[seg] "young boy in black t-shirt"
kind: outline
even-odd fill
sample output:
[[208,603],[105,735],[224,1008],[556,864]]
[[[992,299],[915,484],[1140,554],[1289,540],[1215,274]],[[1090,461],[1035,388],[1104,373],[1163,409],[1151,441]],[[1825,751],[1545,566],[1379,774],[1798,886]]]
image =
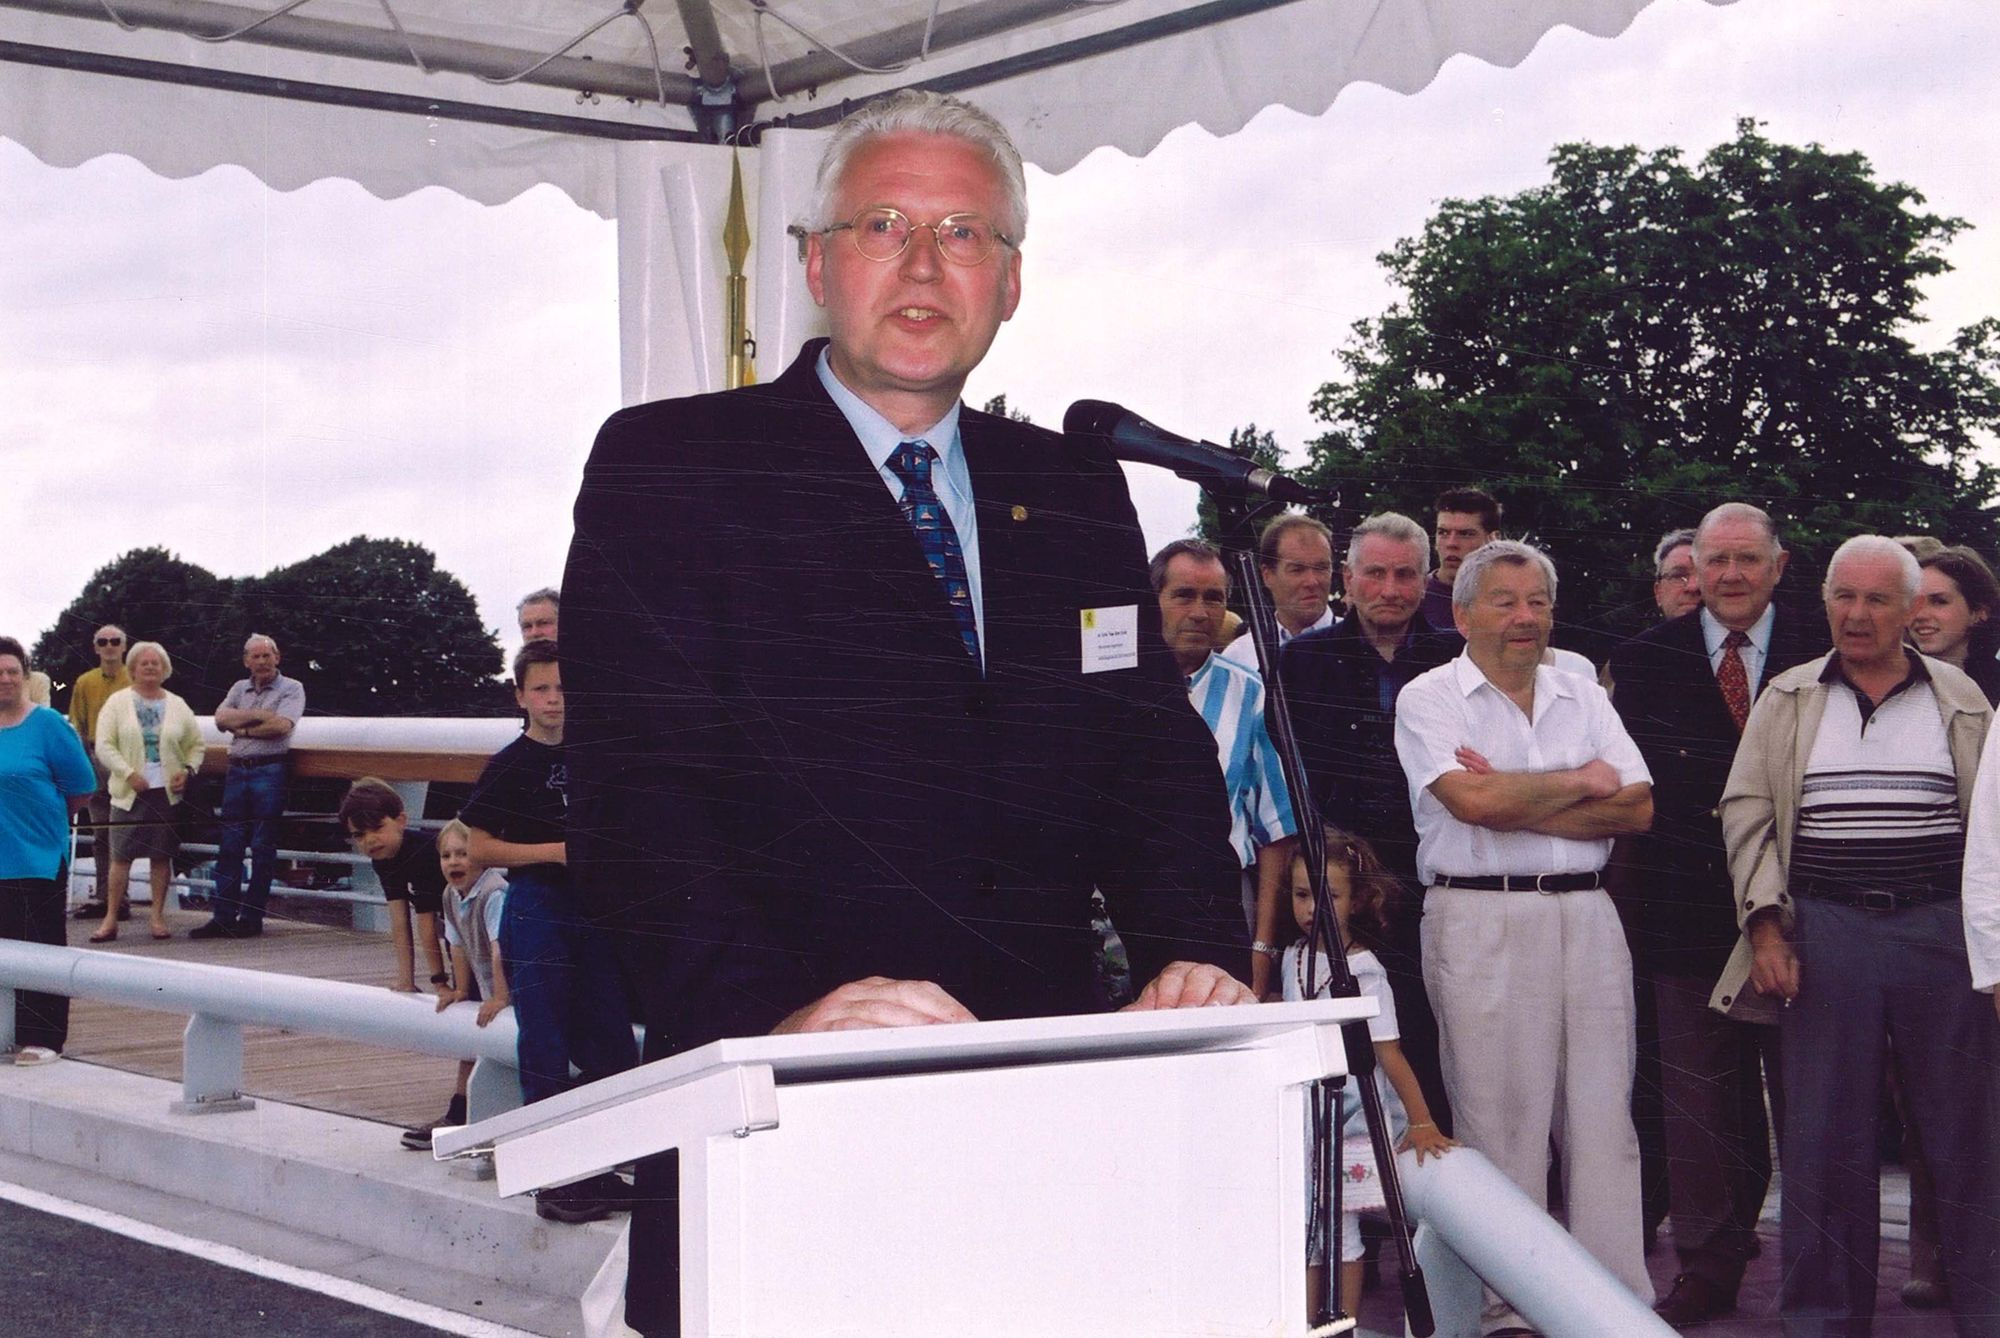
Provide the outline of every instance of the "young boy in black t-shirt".
[[[409,830],[406,808],[400,796],[387,782],[371,776],[354,781],[338,809],[338,821],[359,851],[369,858],[387,899],[395,965],[392,991],[418,993],[414,970],[414,947],[421,946],[433,986],[449,979],[439,938],[439,922],[444,884],[433,837],[420,830]],[[415,921],[414,944],[411,920]]]
[[[581,915],[567,882],[565,834],[567,775],[562,756],[563,700],[555,643],[537,640],[524,645],[513,663],[517,702],[526,715],[525,733],[491,757],[459,817],[471,830],[470,854],[475,863],[508,869],[508,891],[500,925],[500,944],[518,1029],[517,1056],[524,1101],[531,1103],[569,1089],[572,1063],[588,1082],[634,1066],[638,1057],[616,967],[608,943]],[[545,1218],[567,1222],[589,1221],[629,1207],[629,1186],[611,1173],[539,1193],[536,1211]]]

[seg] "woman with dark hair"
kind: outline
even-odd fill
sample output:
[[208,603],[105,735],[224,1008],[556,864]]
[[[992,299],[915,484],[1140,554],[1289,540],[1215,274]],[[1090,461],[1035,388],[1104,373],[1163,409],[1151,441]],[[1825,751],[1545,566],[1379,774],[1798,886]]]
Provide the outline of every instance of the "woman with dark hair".
[[[27,656],[19,640],[0,636],[0,938],[59,946],[65,944],[64,890],[59,879],[65,863],[71,817],[86,804],[96,785],[94,772],[79,740],[62,715],[29,699]],[[69,1000],[65,996],[19,991],[16,1020],[17,1063],[50,1062],[66,1042]]]
[[2000,607],[2000,583],[1986,562],[1971,548],[1953,545],[1919,560],[1922,576],[1916,611],[1908,627],[1911,638],[1920,652],[1964,670],[1984,692],[1990,703],[2000,704],[2000,661],[1994,657],[2000,646],[2000,625],[1993,616]]

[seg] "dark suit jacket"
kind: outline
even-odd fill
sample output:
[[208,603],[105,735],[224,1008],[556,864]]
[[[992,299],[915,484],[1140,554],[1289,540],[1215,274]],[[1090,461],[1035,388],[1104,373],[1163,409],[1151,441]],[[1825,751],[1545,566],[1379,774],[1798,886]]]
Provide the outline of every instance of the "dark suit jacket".
[[[1662,623],[1619,645],[1609,660],[1614,704],[1653,776],[1654,826],[1634,847],[1637,901],[1631,921],[1637,951],[1657,971],[1705,977],[1719,976],[1738,937],[1734,895],[1716,810],[1740,739],[1710,667],[1698,610]],[[1782,671],[1826,653],[1829,637],[1824,618],[1778,605],[1759,691]]]
[[[629,945],[649,1029],[649,1057],[766,1029],[837,983],[872,974],[937,981],[983,1019],[1087,1011],[1095,1006],[1088,894],[1101,886],[1142,981],[1171,958],[1195,958],[1240,970],[1243,940],[1228,814],[1212,740],[1192,710],[1162,640],[1136,519],[1117,463],[1091,444],[965,409],[959,421],[977,506],[987,668],[983,677],[964,650],[947,604],[891,494],[815,375],[818,340],[772,385],[626,409],[605,423],[583,477],[563,598],[571,869],[588,907]],[[1082,674],[1080,611],[1136,606],[1137,667]]]
[[1280,651],[1280,673],[1315,806],[1327,820],[1369,841],[1389,869],[1414,880],[1416,839],[1407,784],[1394,744],[1394,710],[1380,705],[1379,677],[1386,669],[1397,693],[1418,675],[1453,658],[1464,643],[1459,637],[1433,631],[1420,613],[1413,619],[1416,632],[1392,662],[1384,663],[1350,616],[1333,626],[1293,638]]

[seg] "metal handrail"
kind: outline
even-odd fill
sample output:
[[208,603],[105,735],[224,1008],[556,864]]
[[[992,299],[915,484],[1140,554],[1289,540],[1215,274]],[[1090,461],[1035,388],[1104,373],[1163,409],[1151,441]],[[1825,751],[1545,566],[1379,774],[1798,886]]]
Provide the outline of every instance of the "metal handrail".
[[183,1047],[183,1099],[173,1108],[189,1113],[246,1107],[242,1091],[242,1027],[256,1025],[475,1063],[469,1106],[477,1119],[520,1105],[516,1060],[517,1026],[510,1010],[480,1028],[475,1003],[458,1003],[440,1013],[429,996],[397,994],[371,986],[209,964],[91,952],[82,949],[0,940],[0,1054],[15,1050],[15,991],[25,989],[191,1016]]

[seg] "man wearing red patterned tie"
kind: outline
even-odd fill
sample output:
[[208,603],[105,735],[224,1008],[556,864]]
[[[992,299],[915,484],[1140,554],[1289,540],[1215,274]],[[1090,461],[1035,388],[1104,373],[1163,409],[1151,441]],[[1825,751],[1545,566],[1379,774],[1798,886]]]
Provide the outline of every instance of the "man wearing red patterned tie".
[[1764,682],[1826,650],[1825,621],[1780,607],[1773,600],[1788,559],[1770,516],[1754,506],[1732,501],[1710,511],[1697,530],[1693,552],[1701,605],[1622,644],[1609,660],[1615,704],[1654,776],[1655,826],[1635,849],[1637,906],[1631,921],[1638,969],[1652,977],[1661,1038],[1670,1211],[1681,1273],[1658,1309],[1671,1324],[1688,1325],[1732,1309],[1771,1178],[1763,1086],[1768,1076],[1778,1105],[1775,1028],[1730,1020],[1708,1009],[1709,994],[1738,937],[1733,891],[1716,811],[1745,720]]

